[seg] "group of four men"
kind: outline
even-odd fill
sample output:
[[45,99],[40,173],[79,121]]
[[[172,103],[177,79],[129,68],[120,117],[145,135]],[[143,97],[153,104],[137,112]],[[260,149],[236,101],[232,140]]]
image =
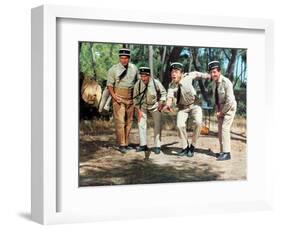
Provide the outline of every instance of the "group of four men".
[[[202,108],[195,103],[196,96],[196,92],[192,84],[192,80],[203,79],[213,79],[213,94],[216,106],[216,112],[218,120],[218,128],[220,148],[220,152],[217,156],[217,160],[221,161],[231,159],[230,130],[236,111],[236,102],[233,91],[233,86],[230,80],[222,75],[220,71],[220,63],[217,61],[213,61],[208,64],[208,73],[195,72],[185,73],[183,66],[180,62],[175,62],[170,65],[170,73],[171,81],[167,92],[159,80],[155,79],[151,74],[150,68],[144,67],[137,68],[134,64],[130,63],[130,49],[119,49],[119,63],[111,67],[108,72],[107,81],[107,87],[113,99],[113,114],[115,122],[116,137],[119,151],[125,153],[132,148],[129,145],[129,136],[132,125],[135,108],[137,112],[140,143],[136,150],[138,152],[148,150],[146,133],[147,129],[147,118],[150,113],[154,123],[154,147],[153,151],[158,155],[161,151],[161,111],[171,111],[174,100],[178,108],[177,117],[177,126],[182,144],[182,150],[178,152],[178,155],[192,157],[200,134],[202,122]],[[189,116],[193,119],[194,127],[191,144],[187,139],[186,122]]]

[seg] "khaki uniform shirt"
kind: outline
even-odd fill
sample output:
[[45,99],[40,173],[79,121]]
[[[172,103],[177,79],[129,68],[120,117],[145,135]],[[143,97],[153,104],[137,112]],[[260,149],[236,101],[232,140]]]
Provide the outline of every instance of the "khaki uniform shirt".
[[126,75],[121,79],[120,80],[120,75],[125,71],[125,67],[120,63],[114,65],[109,69],[107,79],[107,86],[111,86],[115,88],[128,89],[133,89],[133,88],[138,76],[138,72],[137,68],[134,64],[130,63],[129,62],[128,67]]
[[179,85],[181,87],[180,91],[181,95],[180,96],[180,101],[176,103],[180,106],[188,106],[194,103],[196,94],[196,92],[192,84],[192,80],[208,79],[210,74],[193,71],[195,72],[185,73],[183,77],[178,84],[174,83],[173,82],[169,84],[168,94],[167,97],[170,98],[178,98]]
[[224,113],[226,113],[235,106],[236,106],[236,102],[233,90],[233,85],[231,81],[227,78],[222,75],[221,74],[217,82],[215,81],[213,81],[213,97],[215,102],[215,92],[217,83],[218,81],[218,91],[219,103],[220,111]]
[[[144,95],[142,93],[145,89],[146,85],[140,80],[137,81],[134,88],[134,103],[136,107],[146,110],[154,110],[158,107],[159,103],[157,100],[157,91],[159,91],[160,97],[159,101],[163,101],[162,102],[166,100],[167,93],[160,81],[151,77]],[[155,87],[153,81],[153,79],[155,83]]]

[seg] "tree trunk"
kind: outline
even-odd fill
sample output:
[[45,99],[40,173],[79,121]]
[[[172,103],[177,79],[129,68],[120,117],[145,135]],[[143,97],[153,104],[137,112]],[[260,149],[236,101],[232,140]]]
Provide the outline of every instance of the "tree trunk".
[[209,62],[213,60],[213,50],[210,48],[208,48]]
[[190,58],[189,56],[190,62],[188,72],[191,72],[192,68],[193,60],[193,56],[191,48],[190,50],[189,48],[190,52]]
[[93,47],[93,43],[90,43],[90,49],[92,58],[93,66],[95,66],[96,62],[95,55]]
[[113,46],[115,45],[111,44],[109,54],[110,58],[113,54]]
[[234,71],[236,59],[238,50],[236,49],[231,49],[231,55],[228,66],[226,72],[226,76],[231,80],[229,81],[233,82],[234,76]]
[[94,49],[93,43],[89,43],[90,45],[90,52],[92,57],[92,61],[93,75],[95,76],[93,76],[95,79],[95,81],[97,76],[96,75],[95,69],[96,61]]
[[159,78],[161,82],[163,82],[164,76],[164,72],[166,60],[167,48],[167,46],[163,46],[163,49],[161,59],[161,65],[160,74]]
[[151,45],[149,45],[149,67],[151,71],[151,76],[156,77],[154,76],[153,65],[153,46]]
[[[203,72],[205,72],[202,68],[198,59],[198,48],[191,48],[192,52],[193,60],[194,67],[196,71]],[[198,80],[200,90],[203,97],[204,101],[208,102],[209,105],[210,103],[210,101],[208,97],[208,94],[205,88],[202,80]]]
[[208,64],[210,61],[210,57],[209,50],[210,49],[206,48],[206,66],[208,69]]
[[[240,74],[238,77],[238,68],[236,68],[235,78],[233,86],[234,89],[240,77]],[[239,62],[238,64],[239,60],[238,58],[237,65],[238,66]],[[242,63],[242,60],[241,61]],[[241,70],[242,72],[242,69]]]
[[172,49],[168,59],[167,59],[165,72],[163,81],[163,85],[166,89],[168,87],[170,80],[170,70],[169,72],[170,63],[178,61],[180,53],[181,53],[182,49],[182,47],[177,47],[177,46],[175,47],[171,47],[171,49]]
[[[206,67],[207,69],[203,72],[208,71],[208,63],[209,63],[211,59],[210,58],[210,49],[208,48],[205,49],[206,55]],[[209,81],[205,81],[204,86],[206,89],[208,87],[209,83]]]

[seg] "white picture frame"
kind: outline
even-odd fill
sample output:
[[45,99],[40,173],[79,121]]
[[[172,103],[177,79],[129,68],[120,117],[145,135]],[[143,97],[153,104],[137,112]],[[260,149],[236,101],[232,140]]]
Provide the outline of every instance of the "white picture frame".
[[[261,140],[254,132],[254,124],[262,118],[269,120],[269,115],[263,110],[259,111],[259,115],[253,116],[253,111],[256,105],[255,98],[260,98],[270,112],[274,110],[272,99],[274,82],[273,78],[269,81],[265,81],[266,76],[273,76],[273,23],[272,20],[206,16],[182,15],[174,15],[157,12],[118,11],[107,9],[45,5],[32,9],[32,166],[31,211],[33,220],[42,224],[50,224],[132,218],[161,217],[194,213],[247,211],[272,209],[272,189],[273,181],[270,154],[270,139],[267,135],[263,147],[255,147]],[[251,121],[248,125],[248,135],[252,136],[248,143],[249,164],[247,181],[241,182],[209,182],[156,185],[140,185],[120,186],[93,189],[89,188],[80,190],[75,187],[75,178],[69,178],[71,186],[74,186],[75,192],[68,191],[64,175],[68,165],[73,165],[74,161],[66,161],[56,153],[61,150],[58,137],[59,127],[58,117],[61,110],[58,106],[59,95],[63,97],[59,78],[58,37],[62,28],[60,24],[61,19],[69,21],[68,26],[71,30],[71,23],[78,22],[76,28],[81,27],[81,23],[101,22],[108,27],[113,23],[117,30],[120,23],[131,28],[135,23],[143,28],[165,31],[165,28],[174,28],[178,30],[189,28],[206,31],[210,29],[219,35],[220,31],[241,31],[245,34],[255,32],[250,36],[257,36],[261,51],[262,57],[250,58],[250,73],[258,75],[258,83],[250,82],[249,91],[249,102],[248,113]],[[201,196],[206,188],[212,195],[221,190],[236,193],[240,191],[249,191],[248,194],[230,197],[224,196],[221,200]],[[192,200],[181,200],[174,197],[175,187],[181,197],[187,190],[193,195]],[[99,200],[89,201],[89,206],[86,201],[79,200],[78,196],[88,196],[92,194],[99,196]],[[145,37],[141,38],[144,43],[157,42],[157,35],[155,40],[149,41]],[[120,196],[124,201],[109,205],[116,200],[116,196]],[[214,40],[210,40],[209,46],[221,46]],[[140,202],[132,203],[132,198],[141,196]],[[272,126],[264,127],[262,131],[270,133]],[[75,167],[70,177],[78,172]],[[70,157],[75,158],[75,152],[75,148]],[[244,47],[242,41],[234,41]],[[162,196],[168,192],[173,195],[169,196]],[[255,158],[251,157],[253,152],[257,153]],[[260,190],[253,194],[251,200],[251,193],[256,190]],[[62,199],[64,204],[65,208],[61,208]],[[144,198],[148,199],[149,208]],[[104,34],[110,38],[108,32]],[[262,172],[258,171],[262,165]],[[117,36],[115,41],[120,41]],[[254,65],[260,71],[255,70]],[[69,84],[69,89],[73,86]],[[123,195],[127,192],[127,197]],[[161,204],[161,199],[165,201]],[[75,113],[74,117],[79,115]],[[258,94],[255,90],[259,90]]]

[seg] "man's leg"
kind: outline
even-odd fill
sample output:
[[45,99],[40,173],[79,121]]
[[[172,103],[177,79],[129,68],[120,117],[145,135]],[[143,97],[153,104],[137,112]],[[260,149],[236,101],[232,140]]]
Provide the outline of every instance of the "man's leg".
[[223,151],[222,136],[222,130],[223,118],[218,118],[218,136],[220,148],[220,152],[222,153]]
[[188,112],[185,110],[179,110],[177,114],[177,126],[179,133],[180,138],[182,142],[182,146],[183,150],[187,148],[188,146],[188,141],[186,127],[186,122],[188,118]]
[[192,144],[195,148],[196,147],[197,141],[200,135],[202,123],[202,110],[200,106],[196,105],[191,109],[191,114],[193,118],[194,124],[193,135],[192,140]]
[[132,104],[128,104],[130,105],[126,105],[126,109],[125,114],[126,112],[125,123],[125,145],[128,146],[129,144],[129,136],[131,129],[133,121],[134,109],[134,105]]
[[157,109],[157,111],[155,111],[151,113],[152,115],[153,120],[154,124],[154,141],[155,147],[161,147],[161,111],[160,113]]
[[232,111],[228,111],[230,112],[226,113],[223,119],[222,126],[222,151],[225,152],[231,152],[231,127],[234,119],[235,113],[236,111],[234,110]]
[[125,131],[125,105],[122,103],[120,103],[120,104],[115,101],[113,103],[113,112],[115,123],[116,139],[118,146],[126,146]]
[[159,154],[161,151],[161,111],[160,113],[157,109],[156,111],[151,112],[154,124],[154,142],[155,148],[154,152],[157,154]]
[[139,134],[140,142],[140,146],[146,146],[147,144],[147,114],[143,112],[142,111],[142,116],[139,121],[138,124]]
[[198,139],[200,135],[202,123],[202,110],[200,106],[196,105],[194,105],[191,109],[191,111],[190,112],[193,119],[194,126],[193,129],[192,143],[191,144],[189,147],[189,150],[187,154],[185,154],[189,157],[193,157],[194,156],[194,152],[197,142]]
[[233,122],[236,110],[236,108],[233,109],[227,112],[221,120],[221,143],[222,153],[218,156],[217,160],[222,161],[231,159],[231,126]]

